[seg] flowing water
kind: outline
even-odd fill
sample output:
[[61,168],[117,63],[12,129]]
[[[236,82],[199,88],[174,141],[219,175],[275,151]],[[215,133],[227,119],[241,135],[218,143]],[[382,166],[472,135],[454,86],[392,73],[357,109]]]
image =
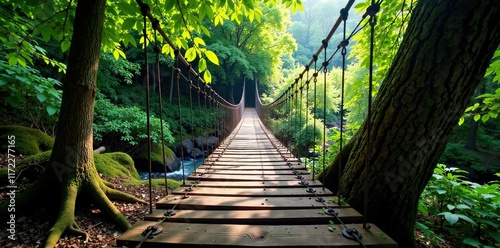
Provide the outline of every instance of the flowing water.
[[[169,172],[167,174],[167,178],[176,180],[180,180],[179,181],[183,179],[183,166],[184,168],[184,177],[186,178],[194,172],[195,168],[197,168],[203,163],[204,159],[205,158],[201,158],[197,159],[188,159],[181,161],[181,165],[177,171]],[[159,172],[153,172],[152,174],[152,178],[164,178],[165,173]],[[147,172],[139,172],[139,174],[142,180],[144,180],[148,179],[149,173]]]

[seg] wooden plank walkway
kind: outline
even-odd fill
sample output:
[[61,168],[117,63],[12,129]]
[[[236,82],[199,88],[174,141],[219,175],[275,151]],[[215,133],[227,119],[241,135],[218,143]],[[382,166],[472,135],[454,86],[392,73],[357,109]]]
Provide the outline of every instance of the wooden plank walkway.
[[[396,243],[373,224],[368,231],[363,228],[361,214],[347,205],[338,206],[333,193],[323,188],[320,182],[313,180],[303,165],[288,153],[286,148],[279,146],[278,142],[261,124],[254,109],[246,109],[242,122],[205,162],[186,180],[186,184],[158,202],[155,210],[142,221],[137,222],[116,241],[118,246],[134,247],[144,240],[140,247],[205,247],[209,246],[246,247],[361,247],[397,247]],[[345,238],[342,234],[344,228],[341,222],[349,228],[354,228],[362,234],[362,246],[358,241]],[[162,228],[162,232],[151,238],[144,238],[143,231],[149,227],[161,222],[158,226]],[[324,213],[325,206],[334,208],[338,213],[338,218]],[[315,190],[315,194],[324,199],[324,203],[318,202],[315,195],[306,191],[307,187]],[[291,167],[293,167],[308,185],[304,186]],[[164,217],[172,208],[176,215]],[[337,224],[332,225],[330,220]]]

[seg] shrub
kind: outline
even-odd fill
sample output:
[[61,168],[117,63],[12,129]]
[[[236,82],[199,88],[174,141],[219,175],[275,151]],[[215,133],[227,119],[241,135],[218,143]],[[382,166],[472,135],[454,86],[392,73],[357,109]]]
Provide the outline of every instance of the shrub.
[[[476,247],[500,247],[500,185],[498,181],[491,182],[483,185],[467,181],[464,176],[467,172],[453,167],[449,168],[440,163],[436,168],[432,177],[422,194],[419,203],[418,208],[420,215],[416,228],[420,230],[429,237],[436,234],[429,226],[440,229],[454,236],[461,237],[461,241],[465,244]],[[443,241],[443,237],[438,237],[438,240]],[[496,176],[500,176],[499,172]]]
[[[122,142],[131,146],[136,146],[143,140],[147,138],[147,118],[146,113],[142,111],[137,107],[119,107],[113,104],[109,100],[101,99],[100,100],[96,100],[94,118],[94,138],[99,141],[103,140],[103,136],[111,140],[117,139]],[[161,144],[161,135],[160,120],[152,115],[150,120],[151,126],[151,137],[152,143]],[[164,137],[166,143],[172,143],[174,139],[173,138],[168,125],[163,121]]]

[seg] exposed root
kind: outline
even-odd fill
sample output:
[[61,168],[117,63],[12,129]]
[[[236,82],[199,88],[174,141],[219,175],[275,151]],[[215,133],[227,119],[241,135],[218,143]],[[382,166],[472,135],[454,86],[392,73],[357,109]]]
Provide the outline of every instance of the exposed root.
[[117,201],[121,201],[135,203],[140,203],[147,204],[149,203],[132,195],[115,189],[105,187],[103,190],[106,195],[109,199],[110,200]]
[[109,188],[114,189],[116,189],[116,186],[112,183],[106,180],[102,179],[101,180],[104,184],[106,186]]
[[[112,221],[121,229],[125,230],[131,227],[131,225],[126,218],[115,206],[106,195],[106,194],[99,184],[96,182],[90,184],[87,190],[89,190],[91,198],[94,202],[104,214],[111,218]],[[108,190],[116,191],[112,189],[108,189]]]
[[[67,188],[61,192],[61,203],[60,207],[59,214],[55,223],[50,230],[44,247],[50,248],[55,246],[63,233],[68,229],[72,228],[77,227],[74,215],[76,199],[78,194],[78,187],[74,184],[67,184],[66,186]],[[61,186],[65,186],[64,184]]]
[[72,225],[67,227],[66,231],[69,233],[74,234],[76,236],[82,236],[82,237],[85,243],[86,242],[88,241],[88,234],[79,228],[77,224],[75,223]]

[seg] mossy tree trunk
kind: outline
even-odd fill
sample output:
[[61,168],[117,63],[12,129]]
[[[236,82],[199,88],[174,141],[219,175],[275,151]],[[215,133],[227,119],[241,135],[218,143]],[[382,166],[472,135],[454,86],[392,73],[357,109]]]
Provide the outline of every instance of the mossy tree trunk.
[[[26,208],[47,200],[59,203],[59,213],[54,225],[49,231],[45,247],[53,247],[65,231],[83,236],[86,240],[87,235],[79,229],[74,217],[75,207],[77,197],[82,196],[90,199],[121,228],[125,229],[130,226],[129,222],[116,208],[109,199],[116,199],[135,202],[145,202],[134,197],[113,189],[109,183],[101,179],[94,164],[93,155],[93,125],[94,102],[96,94],[96,82],[103,29],[106,0],[90,0],[77,2],[73,33],[66,76],[63,81],[63,94],[57,133],[49,165],[36,183],[17,197],[17,207]],[[6,208],[4,203],[0,208],[0,212],[4,214]]]
[[[365,123],[347,145],[342,159],[344,170],[340,183],[340,192],[354,208],[364,212],[365,179],[367,180],[368,198],[368,220],[380,227],[402,247],[415,247],[414,230],[419,196],[428,182],[453,128],[457,123],[469,101],[474,90],[480,82],[500,41],[500,2],[495,0],[489,1],[449,0],[419,0],[410,21],[403,41],[373,104],[370,128]],[[339,159],[335,160],[319,177],[333,192],[337,192]],[[364,165],[367,155],[367,143],[371,148],[369,168]],[[371,127],[370,141],[367,133]]]

